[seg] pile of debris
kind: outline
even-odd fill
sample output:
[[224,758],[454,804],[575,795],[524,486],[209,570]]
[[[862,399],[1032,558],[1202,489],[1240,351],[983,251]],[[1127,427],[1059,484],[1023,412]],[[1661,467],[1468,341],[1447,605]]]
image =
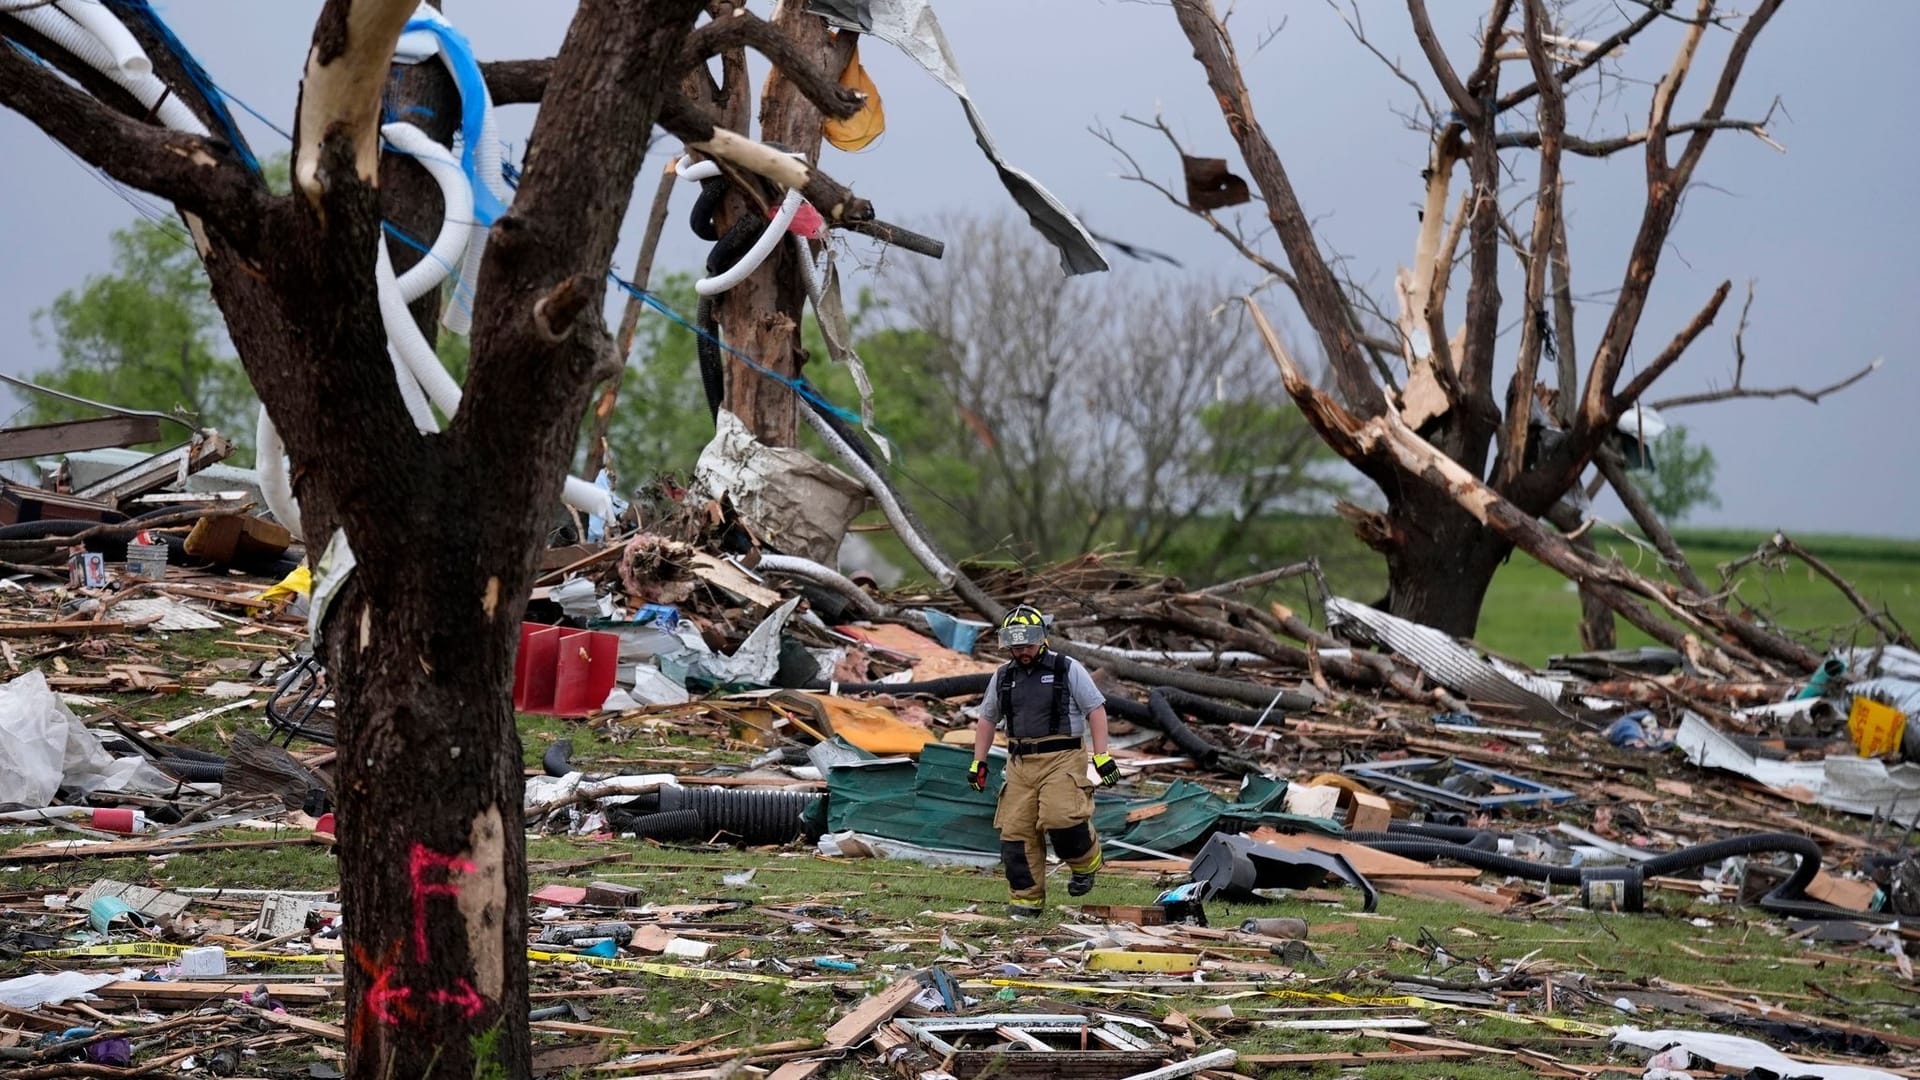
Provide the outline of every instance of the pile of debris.
[[[569,718],[526,787],[528,829],[589,848],[584,858],[537,865],[530,938],[543,1069],[686,1075],[749,1067],[796,1080],[862,1048],[901,1075],[970,1077],[990,1069],[1165,1076],[1504,1054],[1546,1076],[1609,1070],[1522,1046],[1430,1035],[1436,1015],[1520,1017],[1590,1047],[1639,1047],[1672,1076],[1693,1060],[1783,1072],[1779,1054],[1726,1028],[1801,1048],[1792,1075],[1893,1075],[1805,1064],[1807,1049],[1899,1060],[1920,1047],[1897,1008],[1866,1023],[1859,999],[1824,992],[1804,1001],[1483,953],[1470,970],[1422,925],[1366,951],[1413,949],[1433,973],[1417,980],[1335,965],[1341,935],[1395,920],[1381,895],[1449,906],[1460,920],[1649,911],[1704,924],[1761,919],[1818,962],[1865,969],[1906,995],[1917,990],[1905,948],[1920,901],[1912,838],[1920,797],[1909,718],[1920,714],[1920,655],[1908,642],[1836,651],[1793,679],[1704,671],[1683,651],[1655,648],[1561,656],[1537,671],[1328,592],[1320,621],[1238,598],[1309,563],[1198,591],[1094,556],[1038,572],[968,569],[992,603],[1036,602],[1053,615],[1053,644],[1087,662],[1106,697],[1123,784],[1097,795],[1095,823],[1123,898],[1028,927],[965,906],[885,928],[828,895],[800,899],[676,896],[592,876],[608,862],[676,850],[738,866],[716,883],[737,894],[768,859],[886,859],[987,869],[999,859],[992,815],[1004,756],[995,750],[985,793],[967,785],[975,710],[998,661],[985,612],[942,595],[888,592],[813,562],[733,542],[725,517],[550,553],[523,632],[514,692],[520,712]],[[301,613],[310,582],[274,528],[233,503],[92,526],[15,551],[0,638],[11,677],[0,691],[0,822],[39,833],[0,856],[0,958],[22,973],[0,980],[0,1057],[38,1077],[82,1059],[103,1069],[205,1066],[218,1075],[285,1048],[337,1062],[344,953],[336,887],[164,889],[110,877],[75,882],[59,868],[229,850],[326,850],[331,840],[331,701]],[[593,1023],[581,1000],[662,979],[846,996],[846,1013],[818,1038],[726,1046],[706,1038],[636,1048],[627,1030]],[[1273,1028],[1352,1034],[1358,1047],[1269,1054],[1243,1047]],[[1705,1016],[1721,1033],[1622,1025],[1623,1013]],[[180,633],[214,638],[221,655],[192,661],[169,643]],[[120,536],[117,553],[76,551]]]

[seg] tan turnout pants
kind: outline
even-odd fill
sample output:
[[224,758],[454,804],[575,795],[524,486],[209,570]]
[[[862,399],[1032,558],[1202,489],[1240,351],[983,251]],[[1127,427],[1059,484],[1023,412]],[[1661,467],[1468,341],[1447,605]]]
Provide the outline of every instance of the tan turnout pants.
[[1102,861],[1100,843],[1091,826],[1094,783],[1087,778],[1088,758],[1085,748],[1010,757],[993,824],[1001,835],[1003,866],[1014,902],[1039,904],[1045,901],[1046,843],[1051,838],[1055,852],[1076,874],[1097,871]]

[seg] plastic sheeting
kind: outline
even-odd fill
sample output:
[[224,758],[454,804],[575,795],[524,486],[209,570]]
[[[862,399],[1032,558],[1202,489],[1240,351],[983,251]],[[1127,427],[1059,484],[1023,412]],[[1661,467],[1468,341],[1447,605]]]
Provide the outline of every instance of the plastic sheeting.
[[991,161],[1003,185],[1028,215],[1031,223],[1060,253],[1063,272],[1072,275],[1103,271],[1110,267],[1090,234],[1078,219],[1033,176],[1007,162],[1000,153],[970,95],[929,0],[812,0],[807,9],[834,25],[884,40],[903,51],[949,89],[960,101],[981,151]]
[[1872,1068],[1795,1060],[1756,1040],[1737,1036],[1707,1032],[1669,1029],[1648,1031],[1624,1025],[1613,1032],[1612,1041],[1656,1052],[1677,1045],[1723,1069],[1749,1071],[1760,1068],[1782,1077],[1817,1080],[1899,1080],[1896,1074]]
[[138,757],[116,758],[105,750],[98,738],[83,725],[49,687],[43,673],[36,669],[0,686],[0,803],[15,803],[28,808],[47,807],[62,788],[79,796],[98,791],[169,792],[178,784]]
[[723,409],[716,417],[716,434],[697,458],[694,488],[706,497],[728,496],[743,523],[775,550],[832,566],[849,524],[867,506],[866,490],[860,483],[798,448],[769,447],[757,441],[738,418]]
[[0,982],[0,1003],[15,1009],[30,1010],[46,1004],[57,1004],[89,995],[92,990],[116,981],[139,979],[139,970],[130,969],[122,972],[65,971],[48,974],[32,974]]
[[1528,720],[1543,721],[1568,719],[1562,711],[1539,691],[1551,690],[1546,681],[1530,676],[1531,689],[1444,633],[1342,597],[1330,597],[1326,603],[1329,625],[1344,636],[1378,643],[1411,660],[1430,678],[1469,699],[1516,706]]
[[1812,761],[1777,760],[1758,757],[1696,714],[1686,713],[1673,742],[1696,766],[1724,769],[1746,776],[1776,790],[1802,789],[1810,793],[1817,804],[1857,815],[1885,815],[1905,820],[1920,809],[1920,765],[1904,763],[1890,767],[1880,759],[1851,756],[1832,756]]

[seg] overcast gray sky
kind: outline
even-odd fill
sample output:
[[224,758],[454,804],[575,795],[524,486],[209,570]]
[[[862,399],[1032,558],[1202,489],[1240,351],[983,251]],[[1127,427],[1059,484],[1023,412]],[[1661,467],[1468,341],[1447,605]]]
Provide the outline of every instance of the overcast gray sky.
[[[1859,387],[1814,406],[1796,400],[1740,401],[1672,413],[1719,455],[1721,508],[1700,513],[1697,523],[1920,537],[1913,468],[1920,459],[1920,375],[1911,350],[1911,312],[1920,299],[1911,103],[1920,99],[1920,4],[1905,0],[1792,0],[1759,41],[1729,113],[1754,118],[1782,99],[1770,129],[1786,154],[1732,131],[1715,138],[1670,243],[1630,364],[1648,361],[1725,278],[1737,289],[1718,323],[1653,391],[1654,398],[1726,385],[1732,374],[1731,331],[1747,279],[1759,288],[1746,341],[1748,386],[1821,385],[1882,356],[1886,366]],[[936,5],[957,59],[1002,151],[1078,211],[1093,230],[1167,252],[1233,290],[1260,276],[1205,228],[1141,185],[1120,181],[1117,157],[1086,130],[1110,125],[1153,173],[1175,184],[1179,167],[1159,137],[1120,121],[1161,112],[1192,153],[1238,159],[1196,64],[1166,5],[1105,0],[947,0]],[[1410,259],[1427,141],[1392,112],[1412,107],[1414,94],[1355,42],[1332,8],[1319,0],[1241,0],[1231,22],[1263,121],[1327,247],[1347,257],[1353,275],[1388,296],[1395,268]],[[135,211],[103,181],[17,116],[0,112],[0,139],[8,149],[0,270],[0,370],[25,374],[55,359],[31,334],[31,312],[108,264],[107,231],[132,220]],[[886,104],[888,134],[857,156],[827,150],[823,167],[873,201],[884,219],[926,227],[942,212],[1001,213],[1010,207],[951,96],[918,68],[876,40],[862,50]],[[228,93],[288,128],[318,0],[177,0],[161,8],[173,27]],[[1608,163],[1569,159],[1573,281],[1585,302],[1578,339],[1584,365],[1618,283],[1644,194],[1642,159],[1631,153]],[[446,8],[485,60],[552,54],[572,4],[448,1]],[[1647,88],[1633,81],[1665,70],[1679,28],[1666,25],[1631,52],[1609,98],[1575,100],[1569,124],[1590,135],[1643,127]],[[1369,35],[1417,77],[1423,67],[1401,4],[1362,0]],[[1469,66],[1482,2],[1430,0],[1437,27],[1460,67]],[[685,229],[682,194],[661,253],[662,269],[695,267],[704,249]],[[1678,114],[1696,114],[1730,35],[1711,33]],[[1632,0],[1576,0],[1565,7],[1574,25],[1617,25]],[[250,117],[243,126],[263,156],[286,143]],[[523,144],[532,112],[506,109],[503,135]],[[622,240],[620,259],[631,260],[642,204]],[[1118,274],[1155,273],[1109,252]],[[1269,292],[1269,308],[1300,326],[1279,295]]]

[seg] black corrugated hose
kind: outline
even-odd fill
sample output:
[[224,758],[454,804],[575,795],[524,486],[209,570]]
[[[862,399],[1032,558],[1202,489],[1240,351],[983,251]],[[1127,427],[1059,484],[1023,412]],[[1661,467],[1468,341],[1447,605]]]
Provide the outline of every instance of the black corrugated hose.
[[[1809,899],[1803,891],[1819,872],[1824,854],[1818,844],[1803,835],[1785,833],[1757,833],[1711,841],[1666,853],[1633,865],[1641,877],[1665,876],[1697,868],[1732,857],[1772,853],[1794,854],[1799,860],[1791,876],[1759,900],[1759,907],[1772,913],[1812,919],[1861,919],[1864,914]],[[1597,868],[1564,867],[1529,861],[1453,843],[1404,839],[1389,834],[1387,839],[1361,839],[1369,848],[1424,861],[1446,858],[1485,870],[1528,880],[1564,885],[1581,885]]]

